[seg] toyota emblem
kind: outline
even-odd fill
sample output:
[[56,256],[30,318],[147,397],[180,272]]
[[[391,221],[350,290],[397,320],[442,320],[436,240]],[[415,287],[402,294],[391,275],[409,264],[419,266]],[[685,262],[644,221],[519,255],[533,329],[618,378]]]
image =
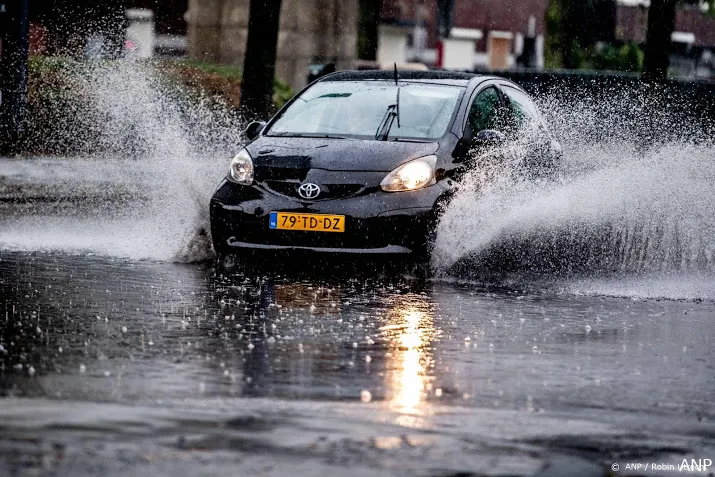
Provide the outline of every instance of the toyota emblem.
[[307,199],[312,199],[316,198],[320,194],[321,190],[319,186],[313,183],[305,183],[300,185],[298,189],[298,193],[302,198]]

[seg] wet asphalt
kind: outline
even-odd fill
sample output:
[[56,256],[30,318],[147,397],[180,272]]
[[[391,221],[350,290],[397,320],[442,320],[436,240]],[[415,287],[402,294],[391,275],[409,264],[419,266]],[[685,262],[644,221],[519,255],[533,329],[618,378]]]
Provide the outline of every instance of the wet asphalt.
[[[609,475],[611,464],[638,461],[679,463],[683,458],[709,458],[715,452],[714,302],[642,300],[481,286],[467,282],[414,276],[386,265],[301,262],[282,268],[174,264],[61,253],[0,251],[0,275],[0,467],[9,475],[266,475],[338,473],[360,475]],[[671,475],[667,473],[622,473],[618,475]]]

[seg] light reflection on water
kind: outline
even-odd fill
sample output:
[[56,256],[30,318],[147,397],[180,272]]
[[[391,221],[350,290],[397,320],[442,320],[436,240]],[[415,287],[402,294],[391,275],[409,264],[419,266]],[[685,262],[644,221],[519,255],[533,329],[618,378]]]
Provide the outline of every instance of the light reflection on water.
[[386,378],[387,400],[390,409],[400,413],[399,424],[413,427],[422,427],[427,405],[426,401],[428,392],[431,388],[431,380],[429,372],[433,365],[432,341],[435,336],[434,314],[429,302],[421,295],[412,294],[404,296],[396,296],[387,317],[388,324],[379,329],[387,343],[388,349],[386,368]]

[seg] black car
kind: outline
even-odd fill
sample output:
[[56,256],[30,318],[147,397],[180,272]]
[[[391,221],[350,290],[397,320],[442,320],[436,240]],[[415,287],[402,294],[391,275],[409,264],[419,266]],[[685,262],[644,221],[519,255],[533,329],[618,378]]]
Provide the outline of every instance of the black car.
[[503,78],[443,71],[419,72],[362,71],[333,73],[309,85],[267,123],[253,122],[246,131],[250,143],[231,161],[228,175],[215,193],[210,203],[212,240],[219,255],[244,250],[297,250],[362,254],[409,254],[420,257],[428,255],[431,237],[443,204],[448,201],[463,175],[475,166],[475,151],[518,139],[525,123],[537,124],[528,166],[535,175],[550,174],[560,154],[560,146],[552,139],[531,99],[519,86]]

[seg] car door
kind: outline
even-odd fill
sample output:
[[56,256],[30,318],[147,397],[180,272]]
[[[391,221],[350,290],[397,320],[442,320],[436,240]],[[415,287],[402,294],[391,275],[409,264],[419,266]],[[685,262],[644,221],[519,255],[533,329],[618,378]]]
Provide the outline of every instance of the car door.
[[514,135],[532,128],[539,129],[543,129],[543,122],[536,106],[528,95],[522,91],[508,84],[501,84],[499,87],[507,106],[510,126],[513,130]]
[[480,132],[490,130],[498,131],[502,132],[507,124],[507,113],[503,99],[496,84],[491,84],[482,89],[477,92],[472,101],[468,111],[464,137],[470,139],[476,137]]
[[472,93],[468,101],[459,129],[453,131],[460,139],[453,154],[454,162],[454,167],[449,171],[448,175],[455,180],[460,181],[466,172],[474,168],[478,154],[475,150],[474,138],[484,131],[493,132],[499,132],[504,129],[506,122],[506,112],[504,100],[495,81],[489,81],[478,86]]
[[461,138],[458,152],[455,156],[455,161],[458,165],[453,177],[458,180],[467,172],[475,167],[487,149],[493,149],[503,140],[508,124],[508,111],[502,95],[496,82],[491,81],[480,86],[472,95],[467,107],[464,121],[460,132]]
[[530,176],[542,177],[551,174],[557,166],[561,153],[561,146],[551,136],[543,119],[531,98],[523,91],[507,83],[502,83],[499,87],[507,106],[508,123],[512,139],[518,141],[523,146],[524,166]]

